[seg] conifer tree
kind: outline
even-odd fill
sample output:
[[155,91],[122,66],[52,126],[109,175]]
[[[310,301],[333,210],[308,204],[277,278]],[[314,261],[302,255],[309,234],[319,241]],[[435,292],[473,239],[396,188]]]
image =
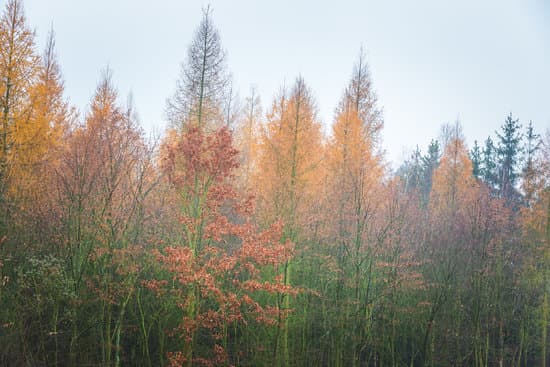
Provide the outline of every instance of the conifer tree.
[[36,81],[40,67],[40,59],[35,49],[35,35],[26,22],[22,1],[18,0],[9,0],[7,3],[0,19],[0,151],[0,170],[1,190],[5,191],[12,162],[18,160],[21,149],[30,144],[28,130],[33,128],[30,118],[32,111],[32,105],[30,95],[32,87]]
[[524,193],[527,206],[530,206],[535,190],[535,182],[537,174],[536,169],[535,160],[536,154],[539,149],[541,144],[540,135],[534,132],[532,121],[530,121],[527,128],[526,135],[526,145],[524,149],[525,155],[525,163],[522,172],[522,188]]
[[431,140],[430,145],[429,143],[427,154],[422,157],[422,168],[423,174],[422,191],[424,198],[428,198],[432,187],[433,176],[434,170],[438,167],[440,158],[440,151],[439,142],[436,140]]
[[354,66],[351,79],[345,90],[344,95],[337,109],[337,114],[349,109],[357,111],[357,115],[364,126],[364,128],[368,135],[372,145],[377,147],[380,142],[380,135],[383,124],[382,112],[377,103],[377,97],[374,88],[372,84],[372,80],[364,49],[361,46],[358,59]]
[[219,33],[212,20],[212,9],[208,6],[203,12],[203,18],[188,49],[187,61],[182,65],[180,78],[177,83],[175,95],[167,101],[167,112],[169,121],[174,128],[180,129],[189,124],[193,124],[202,128],[213,129],[222,125],[224,120],[224,100],[227,96],[230,79],[227,70],[225,52],[222,47]]
[[481,174],[482,156],[481,150],[478,144],[477,140],[474,140],[474,145],[470,152],[470,158],[472,162],[473,172],[474,177],[479,178],[480,178]]
[[[54,31],[50,30],[36,80],[29,90],[30,113],[24,129],[18,129],[17,140],[18,155],[12,159],[11,164],[12,170],[11,179],[14,192],[22,208],[35,205],[42,199],[48,196],[44,183],[51,177],[51,170],[54,165],[61,147],[63,138],[68,126],[69,121],[73,116],[63,95],[64,87],[60,69],[56,56]],[[34,207],[32,211],[43,208]]]
[[521,144],[522,139],[521,126],[518,119],[514,119],[510,113],[506,118],[504,123],[501,128],[501,133],[497,132],[498,140],[497,150],[498,162],[498,186],[500,195],[510,201],[515,196],[516,190],[515,186],[519,175],[519,161],[522,149]]
[[483,180],[490,188],[495,189],[497,182],[497,162],[496,149],[492,140],[490,136],[485,140],[485,144],[483,150],[483,156],[481,168],[481,175]]
[[[280,219],[284,222],[283,238],[296,243],[297,252],[304,250],[300,245],[309,216],[309,211],[315,201],[321,179],[320,168],[322,153],[322,143],[321,126],[317,119],[315,105],[310,90],[300,76],[294,84],[288,96],[284,90],[274,101],[271,109],[268,113],[266,126],[261,138],[255,184],[259,189],[258,195],[259,207],[262,212],[261,220],[269,224]],[[291,308],[289,294],[281,294],[281,306],[280,333],[276,338],[274,353],[281,365],[286,367],[290,366],[289,318],[284,316]],[[288,261],[283,265],[282,273],[284,284],[289,286],[294,284],[292,262]]]
[[405,187],[407,191],[418,190],[420,189],[421,184],[423,176],[422,169],[422,154],[420,149],[417,145],[415,149],[411,154],[410,158],[405,161],[398,171],[398,175],[401,177],[404,182]]
[[253,86],[250,90],[250,94],[245,100],[245,104],[240,118],[237,123],[234,133],[235,139],[235,144],[240,153],[239,177],[241,189],[246,190],[252,189],[252,181],[251,179],[257,164],[257,152],[260,135],[262,119],[262,110],[260,97]]

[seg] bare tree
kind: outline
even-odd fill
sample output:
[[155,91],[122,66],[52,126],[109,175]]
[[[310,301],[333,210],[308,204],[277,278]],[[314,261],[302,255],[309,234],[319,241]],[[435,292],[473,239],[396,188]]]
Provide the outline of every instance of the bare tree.
[[380,142],[380,133],[383,126],[383,120],[382,111],[377,104],[377,97],[373,85],[369,68],[363,47],[361,46],[358,59],[354,66],[351,79],[344,92],[344,95],[336,111],[337,115],[345,112],[351,110],[357,111],[358,116],[362,122],[365,130],[370,137],[371,143],[376,144]]
[[227,69],[225,52],[222,48],[219,33],[212,21],[212,9],[208,6],[203,12],[203,18],[195,33],[194,38],[188,50],[187,61],[182,64],[181,75],[177,83],[175,95],[167,101],[167,113],[170,124],[177,128],[182,128],[189,123],[208,128],[214,125],[223,123],[224,117],[224,100],[230,79]]

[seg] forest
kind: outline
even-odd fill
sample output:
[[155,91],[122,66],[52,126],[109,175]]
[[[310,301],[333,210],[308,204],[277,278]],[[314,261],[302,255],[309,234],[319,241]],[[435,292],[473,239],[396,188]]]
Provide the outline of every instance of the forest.
[[22,0],[7,0],[1,10],[0,27],[0,366],[393,366],[550,366],[548,331],[550,311],[550,131],[535,131],[533,124],[505,115],[493,135],[469,148],[459,122],[443,125],[439,135],[424,149],[417,148],[398,169],[391,170],[381,139],[384,121],[364,52],[350,62],[350,79],[342,81],[342,95],[329,128],[323,129],[311,89],[300,75],[263,106],[254,88],[237,109],[224,47],[209,8],[205,9],[190,42],[183,65],[174,89],[166,91],[168,128],[157,138],[151,138],[142,127],[131,99],[122,103],[108,68],[102,72],[86,111],[79,112],[66,97],[52,29],[44,50],[37,50],[36,34],[26,20]]

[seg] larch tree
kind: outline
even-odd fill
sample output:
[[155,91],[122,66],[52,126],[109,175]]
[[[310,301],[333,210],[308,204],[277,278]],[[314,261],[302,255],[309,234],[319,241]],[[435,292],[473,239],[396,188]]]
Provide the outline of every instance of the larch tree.
[[[68,131],[59,163],[55,169],[57,182],[56,196],[61,228],[60,233],[66,244],[64,254],[68,263],[67,272],[70,278],[73,294],[79,297],[94,296],[93,302],[97,302],[97,317],[101,322],[101,327],[97,329],[96,341],[102,363],[109,365],[121,365],[120,345],[124,337],[123,328],[126,308],[135,290],[140,268],[138,260],[144,244],[134,236],[144,224],[144,217],[141,212],[146,197],[155,183],[155,174],[152,164],[152,152],[146,145],[130,105],[127,110],[119,105],[117,92],[112,83],[108,69],[98,84],[83,124]],[[76,364],[82,356],[77,352],[83,342],[79,328],[82,309],[81,304],[73,303],[69,355],[70,364]]]
[[230,130],[234,130],[236,124],[239,119],[241,114],[240,101],[239,95],[234,89],[232,78],[228,77],[229,82],[227,83],[229,84],[225,91],[223,113],[224,125],[230,129]]
[[171,126],[160,146],[145,139],[132,103],[122,104],[108,73],[103,75],[84,115],[80,118],[63,97],[63,84],[52,31],[40,56],[35,47],[35,34],[26,22],[21,0],[5,0],[0,18],[0,366],[52,366],[88,364],[115,367],[124,365],[147,366],[393,366],[549,366],[550,290],[550,132],[540,141],[531,123],[525,131],[510,114],[494,137],[468,150],[458,124],[444,126],[442,135],[421,150],[417,144],[409,159],[394,173],[387,168],[380,139],[383,121],[363,49],[338,104],[328,138],[323,136],[312,93],[301,78],[277,96],[265,115],[254,89],[242,109],[226,68],[225,53],[208,7],[190,45],[173,98],[168,101],[167,113]]
[[[322,154],[322,140],[321,127],[316,115],[315,105],[309,89],[300,76],[294,84],[288,96],[284,90],[274,101],[267,115],[267,121],[260,141],[258,163],[255,178],[255,184],[258,189],[258,204],[262,215],[260,220],[268,224],[282,219],[284,225],[284,239],[296,243],[298,255],[302,249],[300,243],[304,235],[301,230],[308,228],[308,222],[311,218],[308,212],[314,200],[317,200],[316,193],[322,178],[319,171]],[[290,366],[289,335],[289,318],[284,315],[290,310],[290,295],[283,292],[280,299],[280,332],[276,337],[274,353],[279,364],[283,366]],[[285,286],[294,284],[293,277],[292,262],[287,260],[282,269]]]
[[222,47],[219,33],[213,22],[211,8],[207,7],[203,12],[203,18],[195,33],[193,40],[188,49],[187,60],[181,67],[181,74],[176,86],[176,93],[167,101],[167,113],[170,124],[175,128],[181,129],[190,124],[209,129],[214,129],[222,125],[224,120],[224,112],[231,114],[232,103],[225,101],[230,83],[230,78],[227,71],[225,52]]
[[[529,206],[522,208],[522,224],[526,246],[533,254],[526,259],[524,271],[530,288],[538,290],[537,294],[539,299],[536,305],[537,312],[536,331],[533,336],[539,347],[540,365],[544,367],[549,365],[548,356],[548,330],[550,323],[550,274],[549,270],[550,266],[550,130],[547,130],[536,152],[532,157],[532,165],[529,180],[530,199]],[[528,131],[528,136],[533,134]]]
[[[370,283],[377,246],[374,241],[376,208],[381,205],[382,180],[384,172],[381,157],[378,153],[379,136],[382,125],[381,113],[376,104],[376,99],[363,51],[361,52],[350,81],[338,106],[330,140],[327,145],[325,156],[326,182],[328,187],[325,212],[330,213],[327,222],[331,228],[329,241],[334,243],[332,254],[336,262],[339,276],[336,297],[337,306],[342,308],[336,328],[336,337],[334,355],[336,365],[359,360],[357,347],[362,341],[353,338],[346,340],[346,329],[353,328],[359,330],[369,326],[357,323],[349,324],[350,317],[359,313],[359,308],[364,299],[365,285]],[[352,301],[351,305],[344,302],[348,292]],[[371,307],[370,300],[366,300],[366,307]],[[350,347],[350,351],[343,351],[346,345]],[[344,355],[352,356],[350,360],[344,359]],[[367,299],[373,295],[366,294]]]
[[90,216],[95,245],[90,254],[94,272],[87,282],[102,303],[102,312],[100,316],[104,324],[101,340],[102,358],[107,365],[120,366],[120,344],[125,312],[128,303],[134,292],[139,269],[137,259],[144,244],[134,240],[132,235],[137,227],[142,226],[143,222],[137,220],[139,211],[151,183],[147,181],[148,176],[153,174],[151,157],[143,139],[131,106],[126,110],[119,105],[117,92],[112,83],[110,71],[106,70],[91,101],[90,113],[86,117],[86,134],[93,144],[92,154],[86,158],[97,163],[97,173]]
[[[460,247],[461,251],[458,255],[460,279],[468,285],[455,294],[461,305],[455,309],[455,313],[467,312],[454,319],[463,325],[457,331],[464,337],[471,338],[473,353],[470,364],[481,367],[490,364],[491,357],[496,360],[496,354],[491,356],[491,350],[504,348],[501,344],[500,335],[502,331],[500,320],[504,309],[501,305],[504,301],[505,287],[509,287],[510,279],[505,280],[504,272],[506,265],[519,261],[508,254],[510,252],[502,247],[508,238],[513,238],[513,224],[510,219],[510,209],[505,207],[503,200],[491,194],[491,189],[484,185],[479,183],[473,186],[460,207],[457,222],[462,224],[457,229],[462,243]],[[460,354],[467,355],[468,351],[464,349]]]
[[[51,241],[35,236],[41,226],[29,218],[32,214],[31,200],[22,200],[30,191],[20,185],[30,179],[37,183],[36,166],[42,159],[43,150],[33,150],[34,146],[42,144],[48,131],[37,129],[33,116],[33,88],[37,82],[41,66],[40,59],[35,46],[35,34],[27,23],[22,2],[18,0],[10,0],[2,3],[3,7],[0,17],[0,234],[2,245],[0,249],[0,261],[2,265],[2,286],[7,279],[17,278],[19,273],[23,273],[22,280],[27,274],[23,270],[25,263],[34,263],[37,274],[53,263],[39,254],[39,250],[46,250],[36,244]],[[20,282],[21,287],[9,296],[4,292],[0,298],[1,307],[5,310],[1,316],[4,322],[13,324],[17,336],[14,348],[10,341],[5,341],[7,351],[11,347],[19,354],[18,358],[2,364],[31,364],[36,350],[32,344],[33,336],[39,335],[37,324],[50,322],[49,315],[43,318],[37,317],[35,308],[46,309],[56,302],[52,297],[42,297],[54,288],[55,279],[48,279],[40,283],[43,287],[29,297],[22,296],[25,288],[24,281]],[[20,305],[20,307],[7,306],[7,302]],[[3,262],[10,258],[15,260]]]
[[[506,361],[504,319],[508,318],[510,310],[505,307],[510,270],[515,260],[509,248],[505,248],[506,240],[514,237],[509,219],[510,213],[501,200],[491,195],[491,189],[477,181],[473,175],[472,165],[459,124],[448,128],[447,143],[439,166],[434,173],[434,183],[430,197],[429,212],[425,243],[422,250],[426,263],[423,267],[427,285],[427,296],[428,308],[422,352],[425,364],[432,365],[439,359],[454,361],[462,360],[471,350],[453,341],[459,338],[468,337],[472,339],[473,357],[470,363],[477,366],[487,365],[491,361]],[[446,339],[439,351],[430,347],[434,340],[444,335]],[[450,333],[434,326],[440,322],[450,328]],[[466,307],[471,311],[472,319],[467,319],[463,313]],[[466,284],[470,285],[461,289],[460,284]]]
[[457,305],[451,290],[459,278],[463,248],[461,247],[462,223],[461,209],[465,207],[465,202],[471,197],[476,184],[472,172],[472,164],[464,140],[459,123],[449,126],[445,126],[443,130],[446,134],[442,138],[446,143],[438,168],[434,171],[433,182],[429,205],[430,213],[429,217],[430,226],[427,230],[427,240],[423,245],[423,256],[427,262],[424,273],[428,288],[427,300],[430,306],[426,316],[426,321],[424,339],[422,343],[422,353],[424,360],[424,365],[433,362],[433,353],[428,348],[430,339],[434,336],[434,322],[442,315],[452,311]]
[[54,33],[52,29],[49,34],[44,52],[41,59],[41,63],[35,83],[30,88],[30,96],[31,110],[26,128],[21,130],[18,139],[19,156],[13,163],[16,172],[12,178],[17,189],[21,208],[35,205],[41,201],[42,205],[38,208],[34,208],[32,212],[39,210],[45,205],[44,200],[48,195],[46,191],[49,187],[45,183],[52,179],[51,171],[55,169],[64,136],[75,114],[70,109],[68,104],[63,95],[64,86],[59,65],[56,57]]
[[42,136],[33,136],[28,130],[35,130],[30,117],[32,115],[31,90],[38,76],[40,65],[40,59],[35,49],[35,35],[26,22],[22,1],[18,0],[10,0],[3,11],[0,21],[0,140],[1,147],[0,152],[0,175],[2,190],[4,195],[9,184],[8,180],[15,162],[26,159],[21,157],[23,149],[34,143],[39,142]]
[[433,186],[431,196],[431,205],[436,209],[448,209],[452,210],[459,205],[459,201],[463,199],[470,188],[475,184],[472,175],[472,163],[469,157],[462,134],[460,125],[457,123],[451,128],[449,128],[450,136],[446,138],[447,142],[438,168],[434,171]]
[[245,104],[240,118],[234,131],[235,140],[235,144],[240,153],[240,163],[238,176],[240,181],[241,191],[252,190],[252,176],[255,171],[257,163],[257,153],[260,135],[262,119],[262,110],[260,97],[254,87],[251,87],[249,96],[245,100]]
[[341,100],[339,110],[350,109],[357,111],[357,116],[361,121],[374,147],[378,148],[380,143],[380,135],[383,125],[382,111],[377,104],[377,97],[374,89],[372,80],[364,49],[361,46],[358,59],[354,67],[351,80],[346,88],[343,99]]
[[318,174],[322,155],[322,141],[321,126],[317,119],[315,105],[309,89],[302,78],[298,78],[290,91],[289,96],[285,90],[276,98],[267,114],[267,120],[262,133],[258,153],[258,164],[255,177],[259,190],[258,197],[259,203],[266,215],[265,222],[271,222],[281,218],[285,223],[285,231],[288,238],[296,239],[300,219],[303,218],[314,192],[312,184],[319,183],[321,179]]

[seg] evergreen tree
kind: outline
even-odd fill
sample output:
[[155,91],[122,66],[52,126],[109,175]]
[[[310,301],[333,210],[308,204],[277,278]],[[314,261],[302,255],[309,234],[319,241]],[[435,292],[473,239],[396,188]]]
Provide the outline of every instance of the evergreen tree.
[[474,145],[471,151],[470,152],[470,158],[472,162],[473,170],[473,174],[476,178],[480,178],[481,176],[482,154],[481,150],[478,144],[477,140],[474,140]]
[[411,155],[409,159],[405,161],[397,171],[397,176],[401,177],[404,183],[405,187],[407,191],[418,190],[420,187],[422,180],[422,154],[420,149],[417,145],[416,148]]
[[497,181],[496,166],[497,168],[496,157],[496,149],[492,140],[489,136],[485,141],[485,145],[483,150],[483,154],[481,170],[481,176],[484,182],[491,188],[495,189]]
[[535,155],[541,144],[540,135],[535,133],[533,128],[532,121],[530,121],[526,132],[525,160],[525,164],[522,171],[522,188],[525,196],[526,204],[530,207],[534,192],[534,181],[537,174],[535,166]]
[[520,145],[522,140],[521,127],[518,119],[513,119],[512,114],[509,114],[501,128],[502,134],[497,132],[498,142],[497,152],[498,158],[498,186],[500,196],[509,200],[514,196],[516,183],[519,176],[518,167],[519,160],[522,149]]
[[421,184],[423,197],[427,199],[431,190],[432,186],[433,173],[438,166],[441,155],[440,148],[438,140],[434,140],[432,139],[428,147],[428,151],[426,155],[422,157],[422,168],[423,180]]

